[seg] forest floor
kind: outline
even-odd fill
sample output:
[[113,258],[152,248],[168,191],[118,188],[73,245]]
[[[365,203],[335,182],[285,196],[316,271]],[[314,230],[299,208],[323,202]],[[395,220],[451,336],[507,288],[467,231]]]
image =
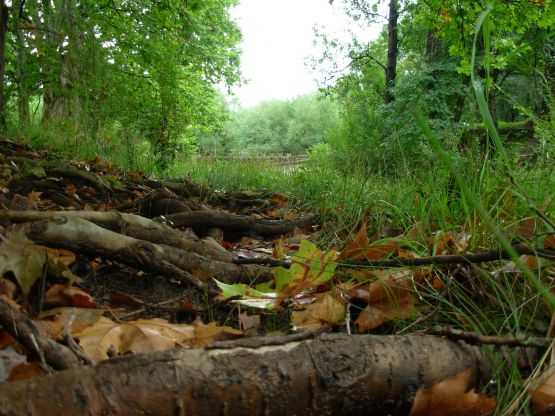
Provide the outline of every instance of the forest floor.
[[[265,189],[222,192],[185,180],[154,180],[139,172],[126,172],[98,158],[89,162],[61,160],[59,156],[4,139],[0,144],[0,218],[2,241],[0,248],[0,324],[1,376],[0,414],[15,413],[33,407],[37,414],[54,414],[74,402],[71,395],[54,403],[41,393],[81,379],[84,370],[94,381],[80,391],[95,411],[117,410],[114,404],[98,398],[94,392],[110,384],[127,406],[117,411],[133,415],[146,406],[152,413],[163,414],[159,407],[179,396],[167,414],[177,409],[189,414],[209,414],[236,401],[232,414],[246,414],[256,405],[272,414],[298,411],[333,413],[341,409],[365,415],[371,407],[378,414],[447,414],[479,414],[494,414],[501,388],[488,386],[484,394],[467,389],[486,386],[491,371],[500,372],[498,364],[490,359],[492,352],[522,373],[523,384],[514,388],[527,394],[502,401],[517,415],[527,406],[530,391],[536,392],[534,408],[539,415],[555,402],[554,388],[539,384],[541,355],[552,348],[551,308],[528,286],[510,254],[494,246],[470,252],[468,230],[426,232],[418,222],[407,229],[385,230],[368,236],[365,222],[337,248],[322,252],[317,245],[328,220],[320,213],[302,213],[288,206],[288,196]],[[477,333],[465,322],[468,304],[486,314],[500,280],[512,289],[513,306],[504,298],[498,301],[506,315],[534,310],[522,332],[506,333]],[[552,233],[544,233],[540,245],[531,237],[542,226],[535,221],[522,221],[514,232],[520,237],[512,244],[523,262],[548,284],[554,275],[555,239]],[[191,374],[208,356],[195,356],[195,366],[180,355],[153,355],[137,364],[130,356],[147,356],[176,347],[201,351],[234,350],[217,375],[209,378],[207,369]],[[158,380],[137,370],[151,364],[158,369],[160,362],[172,362],[169,372],[185,371],[191,385]],[[46,377],[23,405],[14,400],[42,375],[68,368],[65,380]],[[124,393],[126,381],[118,379],[127,371],[136,371],[136,392]],[[294,345],[306,347],[298,358],[289,346],[287,356],[263,348]],[[444,325],[447,315],[455,316],[463,331]],[[361,336],[362,347],[353,335],[371,333],[398,337]],[[226,389],[209,383],[225,378]],[[375,359],[360,358],[364,347]],[[93,365],[102,361],[113,362],[113,367]],[[237,371],[251,374],[237,381]],[[478,273],[475,265],[490,264]],[[243,359],[252,364],[237,369]],[[170,400],[159,391],[172,391]],[[469,295],[473,302],[460,304]],[[212,354],[210,373],[216,365]]]

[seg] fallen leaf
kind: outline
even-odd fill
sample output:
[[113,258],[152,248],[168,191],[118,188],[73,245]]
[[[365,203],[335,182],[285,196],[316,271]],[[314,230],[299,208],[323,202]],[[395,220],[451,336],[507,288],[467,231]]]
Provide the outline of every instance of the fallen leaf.
[[77,288],[58,284],[51,286],[44,296],[44,304],[49,307],[66,306],[71,306],[79,308],[98,308],[93,298],[82,290]]
[[332,250],[326,253],[321,252],[313,243],[303,239],[298,254],[292,257],[291,261],[291,265],[289,269],[281,267],[276,268],[275,272],[276,278],[276,290],[280,296],[287,297],[292,297],[307,289],[323,284],[331,279],[337,265],[336,260],[336,253]]
[[72,252],[68,250],[56,248],[47,248],[48,253],[51,255],[56,257],[63,263],[67,266],[69,266],[74,263],[76,259],[76,255]]
[[39,202],[42,194],[42,192],[38,192],[32,191],[27,194],[28,199],[31,201],[35,202]]
[[416,302],[415,295],[408,290],[398,292],[392,300],[386,299],[370,304],[363,309],[356,320],[355,325],[359,333],[364,333],[376,328],[388,321],[396,319],[406,319],[418,313],[415,307]]
[[320,327],[324,324],[335,325],[342,323],[345,318],[345,309],[344,302],[340,300],[329,292],[317,295],[317,301],[311,304],[303,311],[293,311],[291,320],[292,324],[295,328],[316,328]]
[[249,315],[246,313],[241,313],[239,316],[240,327],[243,331],[247,331],[253,329],[257,329],[260,325],[261,320],[260,315]]
[[167,350],[195,337],[195,328],[191,325],[184,325],[172,324],[162,319],[156,318],[148,320],[140,320],[127,322],[119,324],[102,316],[94,325],[74,334],[79,340],[81,346],[89,357],[96,361],[104,360],[108,358],[107,352],[112,348],[119,354],[134,353],[146,353]]
[[337,260],[343,260],[349,258],[357,260],[361,260],[365,259],[363,250],[367,248],[369,244],[369,240],[366,231],[367,227],[366,223],[363,223],[359,231],[353,239],[339,255]]
[[179,345],[187,346],[193,348],[201,348],[209,344],[214,341],[220,341],[240,338],[244,335],[242,331],[225,326],[218,326],[216,322],[212,322],[208,324],[204,324],[199,319],[193,323],[194,331],[194,337],[182,341]]
[[69,331],[72,335],[80,332],[96,323],[105,312],[101,309],[80,308],[66,307],[61,307],[42,312],[37,319],[33,321],[41,333],[53,339],[59,340],[63,338],[64,331],[71,322],[71,327]]
[[30,363],[22,363],[12,368],[6,381],[10,382],[26,380],[37,377],[45,376],[49,374],[41,367],[39,362],[32,362]]
[[48,274],[54,277],[66,278],[71,283],[81,281],[81,279],[70,271],[63,259],[51,254],[47,248],[36,244],[27,238],[22,227],[11,232],[6,239],[0,245],[0,277],[9,271],[13,273],[24,295],[28,295],[32,287],[39,277],[43,276],[46,261]]
[[46,248],[38,246],[28,239],[24,233],[23,229],[20,228],[11,232],[8,237],[0,246],[0,277],[9,271],[13,273],[24,295],[28,295],[32,287],[38,278],[42,276],[44,265],[47,258],[46,252]]
[[76,186],[73,184],[67,184],[69,185],[65,186],[64,190],[67,194],[71,195],[75,195],[75,194],[77,190]]
[[544,244],[543,242],[544,249],[555,249],[555,236],[551,235],[549,236],[547,236],[544,240]]
[[531,402],[534,414],[537,416],[546,416],[553,415],[553,410],[555,407],[555,372],[553,371],[544,378],[538,388],[531,391]]
[[469,369],[459,374],[444,380],[427,389],[422,388],[417,391],[410,414],[410,416],[442,416],[446,415],[455,416],[484,416],[492,414],[495,410],[497,403],[495,399],[481,393],[477,393],[474,389],[467,391],[471,375],[471,370]]
[[0,295],[3,295],[8,298],[13,299],[15,296],[17,292],[17,286],[15,283],[8,279],[1,277],[0,278]]
[[291,249],[287,243],[284,239],[280,237],[275,243],[272,253],[272,257],[276,259],[281,260],[285,259]]
[[245,306],[260,309],[273,309],[277,308],[281,300],[280,300],[275,292],[265,288],[265,291],[254,289],[245,284],[226,284],[215,279],[214,279],[219,288],[222,290],[222,296],[225,298],[239,298],[232,302],[241,304]]
[[27,358],[25,355],[21,354],[17,351],[10,345],[5,348],[0,350],[0,383],[8,379],[11,372],[14,368],[26,362]]

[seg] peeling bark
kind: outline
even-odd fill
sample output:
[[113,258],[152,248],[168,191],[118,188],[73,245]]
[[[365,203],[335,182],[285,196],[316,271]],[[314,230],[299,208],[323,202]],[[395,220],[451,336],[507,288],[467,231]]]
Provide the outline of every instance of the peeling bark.
[[440,338],[420,335],[394,336],[365,336],[323,335],[318,339],[252,349],[172,350],[161,353],[130,356],[101,363],[95,367],[65,371],[49,377],[36,378],[26,381],[0,384],[0,413],[4,415],[48,415],[57,414],[88,415],[108,414],[113,415],[216,415],[332,415],[336,414],[363,415],[408,415],[416,391],[422,386],[429,387],[439,381],[468,369],[472,370],[472,386],[480,386],[487,380],[488,368],[481,351],[476,347]]
[[199,254],[223,262],[232,262],[235,256],[216,243],[206,239],[200,239],[193,234],[177,231],[166,225],[137,215],[122,213],[115,211],[104,212],[90,211],[30,211],[0,210],[0,219],[5,219],[17,223],[46,220],[61,214],[70,218],[82,218],[108,230],[141,240],[173,247],[182,250]]
[[184,212],[165,216],[165,219],[175,227],[218,227],[225,230],[248,231],[264,236],[286,234],[293,232],[295,227],[302,227],[314,225],[318,222],[318,215],[309,215],[292,220],[257,220],[247,216],[236,215],[226,212],[196,212]]
[[[263,281],[270,280],[273,276],[269,268],[253,265],[239,265],[216,261],[195,253],[188,252],[172,247],[161,245],[119,234],[105,229],[83,219],[69,215],[58,215],[51,219],[24,224],[24,229],[28,238],[40,244],[52,247],[63,248],[88,255],[101,256],[131,266],[140,270],[147,270],[190,283],[198,287],[203,287],[201,281],[206,281],[211,277],[215,277],[219,280],[228,283]],[[190,274],[200,270],[197,277]]]
[[30,351],[34,353],[38,356],[43,356],[46,363],[53,368],[59,370],[78,367],[79,363],[78,359],[68,348],[41,334],[30,319],[19,310],[2,297],[0,297],[0,325]]

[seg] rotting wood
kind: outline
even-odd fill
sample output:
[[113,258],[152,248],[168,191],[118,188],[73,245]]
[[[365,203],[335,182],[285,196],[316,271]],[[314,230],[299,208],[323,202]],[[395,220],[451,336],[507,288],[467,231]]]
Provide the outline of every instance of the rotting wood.
[[338,414],[361,415],[406,415],[410,410],[414,396],[420,386],[427,387],[467,369],[472,371],[471,387],[481,386],[489,379],[487,363],[480,349],[460,342],[425,335],[387,336],[354,336],[325,334],[315,339],[253,349],[248,348],[200,350],[175,350],[144,355],[127,356],[91,367],[65,371],[49,377],[36,378],[26,381],[0,384],[0,413],[6,415],[18,414],[49,415],[57,414],[88,415],[106,414],[115,415],[173,415],[177,414],[194,415],[283,415],[288,414],[325,416]]
[[141,240],[149,241],[156,244],[161,244],[202,255],[223,262],[231,262],[236,256],[211,241],[200,239],[192,233],[186,233],[175,230],[165,224],[132,214],[121,213],[117,211],[100,212],[94,211],[32,211],[0,210],[0,219],[6,219],[12,222],[18,223],[43,220],[49,219],[61,214],[71,218],[75,217],[89,221],[108,230]]
[[431,335],[442,336],[455,340],[462,340],[471,344],[518,347],[548,348],[553,342],[553,338],[544,338],[529,336],[524,334],[513,336],[496,336],[484,335],[473,332],[462,331],[447,327],[446,328],[432,329],[426,330],[426,333]]
[[185,212],[164,216],[169,224],[175,227],[218,227],[227,230],[250,232],[263,236],[278,235],[283,235],[294,231],[295,227],[303,227],[316,225],[319,219],[319,215],[307,215],[296,219],[286,220],[259,220],[246,216],[238,215],[226,212],[196,212]]
[[[464,254],[458,255],[442,255],[426,257],[410,258],[395,258],[379,260],[345,260],[337,262],[339,267],[408,267],[428,265],[438,265],[455,264],[478,263],[512,259],[508,252],[498,249],[494,249],[482,252]],[[555,251],[546,249],[536,248],[531,248],[521,245],[514,245],[513,248],[519,255],[527,255],[550,259],[555,259]],[[269,258],[239,258],[232,261],[237,264],[257,264],[261,265],[265,264],[276,267],[279,266],[287,268],[291,266],[290,262]]]
[[79,367],[79,362],[76,356],[68,348],[41,334],[30,319],[25,315],[16,307],[4,298],[0,296],[0,325],[24,346],[30,351],[34,353],[38,356],[42,356],[47,365],[57,370],[61,370],[71,368]]
[[110,186],[103,182],[99,176],[93,173],[70,167],[59,162],[55,162],[45,161],[20,157],[12,157],[11,160],[16,163],[24,165],[25,164],[36,167],[40,167],[44,169],[45,173],[52,176],[61,176],[80,180],[93,186],[98,189],[111,190]]
[[[457,255],[444,255],[416,258],[397,258],[371,261],[367,260],[346,260],[339,262],[340,266],[345,267],[358,267],[362,266],[373,267],[403,267],[418,266],[434,264],[454,264],[477,263],[511,259],[510,254],[502,249],[495,249],[482,252]],[[555,251],[549,250],[538,248],[531,248],[521,245],[513,245],[513,249],[520,255],[531,255],[546,258],[555,259]]]
[[[40,244],[57,248],[63,248],[88,255],[99,256],[114,260],[141,270],[151,271],[169,277],[193,284],[198,287],[204,287],[204,283],[210,276],[227,283],[250,283],[254,281],[269,281],[273,276],[270,269],[265,267],[254,265],[239,265],[216,261],[195,253],[189,252],[168,246],[137,239],[110,231],[81,218],[73,216],[60,214],[50,219],[23,224],[24,231],[28,238]],[[199,278],[192,275],[193,271],[201,271]]]

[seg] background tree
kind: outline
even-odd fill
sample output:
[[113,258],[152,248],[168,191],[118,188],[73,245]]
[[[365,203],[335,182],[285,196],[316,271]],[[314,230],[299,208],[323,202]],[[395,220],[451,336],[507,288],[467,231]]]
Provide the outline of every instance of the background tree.
[[[146,139],[160,166],[167,166],[180,146],[180,142],[200,129],[209,129],[219,125],[223,120],[225,109],[218,100],[217,84],[232,85],[240,79],[239,64],[240,51],[237,46],[241,38],[239,29],[228,13],[236,0],[183,1],[111,0],[105,1],[43,0],[26,4],[19,0],[12,7],[25,6],[25,15],[11,15],[12,22],[8,27],[13,28],[6,47],[11,51],[9,65],[18,69],[10,74],[9,83],[19,87],[7,98],[19,101],[19,123],[30,125],[42,124],[42,129],[69,136],[67,145],[78,147],[85,143],[108,154],[113,146],[130,147],[129,154]],[[29,104],[33,100],[43,112],[41,117],[29,118]]]

